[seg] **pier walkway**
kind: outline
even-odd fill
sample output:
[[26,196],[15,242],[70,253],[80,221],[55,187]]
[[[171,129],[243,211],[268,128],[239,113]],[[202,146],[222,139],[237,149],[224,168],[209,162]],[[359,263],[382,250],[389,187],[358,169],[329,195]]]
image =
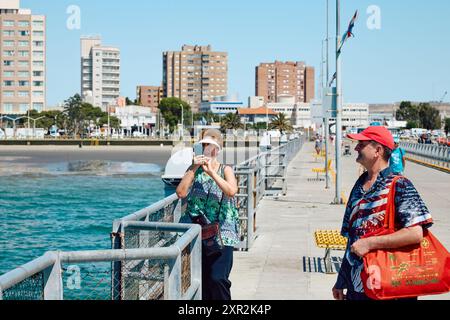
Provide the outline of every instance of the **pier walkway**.
[[[287,174],[288,191],[285,197],[266,197],[260,203],[256,214],[257,238],[248,252],[235,252],[233,269],[231,275],[233,299],[316,300],[333,300],[331,290],[336,280],[337,274],[326,274],[314,263],[324,256],[324,249],[317,248],[314,239],[314,231],[321,229],[340,229],[342,219],[345,209],[345,205],[330,205],[334,198],[334,181],[331,180],[330,189],[325,189],[325,182],[313,182],[308,180],[317,176],[310,169],[323,166],[322,160],[316,160],[313,156],[313,143],[307,143],[289,165]],[[411,162],[407,162],[405,174],[414,184],[432,213],[435,223],[431,230],[447,248],[450,248],[450,174]],[[344,200],[348,196],[359,174],[359,166],[355,161],[357,155],[352,147],[352,156],[342,158]],[[450,294],[445,295],[425,297],[419,299],[450,299]],[[332,257],[342,257],[344,251],[332,251]],[[305,266],[304,261],[312,263]]]

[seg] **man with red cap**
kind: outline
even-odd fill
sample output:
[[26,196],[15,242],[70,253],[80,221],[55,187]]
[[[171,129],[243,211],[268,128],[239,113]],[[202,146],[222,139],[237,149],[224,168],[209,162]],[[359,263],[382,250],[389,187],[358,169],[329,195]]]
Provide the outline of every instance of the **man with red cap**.
[[333,288],[333,295],[336,300],[367,300],[360,275],[363,268],[363,257],[372,250],[381,249],[394,249],[409,245],[420,243],[423,238],[423,228],[429,228],[433,223],[431,215],[414,186],[408,179],[402,177],[395,183],[395,223],[397,232],[389,235],[366,238],[362,236],[376,231],[384,227],[384,220],[387,203],[387,198],[393,179],[396,175],[389,167],[389,160],[395,145],[392,134],[384,127],[379,126],[368,128],[359,134],[349,134],[348,138],[359,141],[355,149],[358,154],[357,162],[367,170],[357,181],[350,195],[343,221],[341,234],[348,239],[348,243],[336,284]]

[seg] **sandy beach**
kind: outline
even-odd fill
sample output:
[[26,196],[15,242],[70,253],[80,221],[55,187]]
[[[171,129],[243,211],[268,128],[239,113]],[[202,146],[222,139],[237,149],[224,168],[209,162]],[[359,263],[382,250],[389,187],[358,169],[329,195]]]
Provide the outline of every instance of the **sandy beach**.
[[[39,164],[84,161],[93,161],[97,160],[119,162],[152,163],[164,167],[171,156],[173,152],[177,151],[179,147],[165,146],[86,146],[80,148],[77,146],[0,146],[0,164],[5,163],[26,164],[28,163]],[[256,155],[256,148],[225,148],[220,159],[222,162],[225,155],[227,164],[236,164],[241,162],[248,158]]]

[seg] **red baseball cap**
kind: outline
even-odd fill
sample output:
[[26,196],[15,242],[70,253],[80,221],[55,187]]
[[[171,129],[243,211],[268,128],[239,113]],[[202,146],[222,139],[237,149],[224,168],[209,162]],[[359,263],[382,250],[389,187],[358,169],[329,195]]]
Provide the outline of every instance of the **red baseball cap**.
[[371,126],[366,129],[358,134],[348,134],[347,137],[353,140],[364,141],[375,141],[379,143],[384,146],[388,147],[389,149],[393,150],[395,147],[394,139],[390,131],[386,128],[382,126]]

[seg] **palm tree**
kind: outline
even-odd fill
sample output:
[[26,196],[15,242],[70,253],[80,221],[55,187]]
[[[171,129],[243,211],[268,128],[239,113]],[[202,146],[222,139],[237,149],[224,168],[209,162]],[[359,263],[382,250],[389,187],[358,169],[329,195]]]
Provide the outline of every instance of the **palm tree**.
[[241,122],[240,118],[238,114],[228,113],[230,114],[228,114],[222,118],[221,125],[221,129],[222,131],[239,129],[243,129],[245,127],[244,126]]
[[274,118],[273,119],[269,125],[269,129],[273,130],[274,129],[279,130],[282,135],[284,131],[288,131],[288,132],[293,130],[293,128],[291,125],[289,120],[287,119],[285,114],[284,113],[280,113]]

